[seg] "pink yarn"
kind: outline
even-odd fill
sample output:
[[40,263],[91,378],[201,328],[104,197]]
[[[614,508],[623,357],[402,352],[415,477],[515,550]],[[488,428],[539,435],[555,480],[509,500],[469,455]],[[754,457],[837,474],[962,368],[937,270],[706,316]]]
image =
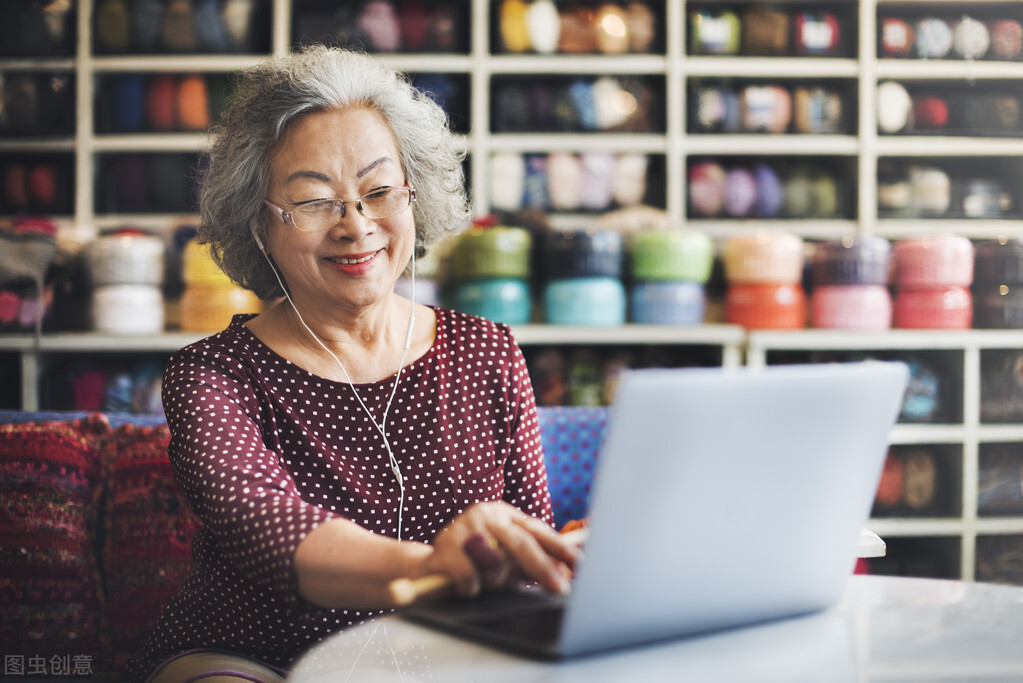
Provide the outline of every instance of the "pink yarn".
[[366,4],[362,13],[359,18],[359,26],[367,35],[375,50],[386,52],[395,52],[401,48],[401,32],[400,23],[392,3],[381,0],[372,0]]
[[892,307],[891,295],[886,287],[878,285],[836,285],[816,287],[811,296],[811,315],[812,325],[817,328],[863,330],[884,330],[891,327]]
[[972,296],[970,290],[965,287],[950,286],[928,289],[899,291],[896,296],[894,312],[894,325],[899,328],[924,329],[970,329],[972,322]]

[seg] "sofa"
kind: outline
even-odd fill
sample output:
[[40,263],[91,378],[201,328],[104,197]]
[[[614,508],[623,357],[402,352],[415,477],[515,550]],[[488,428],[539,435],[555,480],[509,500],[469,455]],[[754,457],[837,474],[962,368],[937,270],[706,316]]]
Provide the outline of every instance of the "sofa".
[[[190,562],[190,538],[198,523],[174,481],[166,454],[169,435],[163,416],[113,413],[61,413],[0,411],[0,648],[5,666],[3,676],[61,680],[73,679],[124,680],[124,663],[139,649],[157,613],[185,578]],[[538,410],[556,526],[585,517],[594,468],[604,436],[608,409],[600,407],[547,407]]]

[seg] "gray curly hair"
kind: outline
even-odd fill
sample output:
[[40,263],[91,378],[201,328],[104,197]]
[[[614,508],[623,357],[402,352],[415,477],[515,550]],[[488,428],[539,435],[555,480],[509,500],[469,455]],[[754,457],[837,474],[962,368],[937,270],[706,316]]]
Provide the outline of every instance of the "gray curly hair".
[[425,255],[427,247],[447,235],[463,230],[471,221],[471,211],[465,189],[462,164],[466,151],[450,131],[446,114],[433,100],[413,87],[407,77],[379,63],[367,54],[317,44],[283,57],[268,60],[241,72],[229,104],[211,131],[211,146],[206,154],[200,187],[198,241],[210,244],[214,260],[233,281],[267,301],[284,293],[253,239],[250,225],[261,233],[270,214],[263,201],[268,189],[270,161],[289,125],[305,114],[339,108],[367,105],[382,115],[395,135],[402,168],[418,196],[412,207],[416,231],[416,255]]

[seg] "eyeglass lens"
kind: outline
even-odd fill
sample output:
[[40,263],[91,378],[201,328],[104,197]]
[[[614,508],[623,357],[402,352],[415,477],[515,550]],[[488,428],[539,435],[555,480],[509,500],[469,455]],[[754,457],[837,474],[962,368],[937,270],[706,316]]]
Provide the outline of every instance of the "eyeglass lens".
[[387,187],[378,189],[364,195],[357,200],[322,200],[300,205],[292,211],[295,227],[308,231],[327,229],[334,226],[346,215],[346,204],[354,204],[359,213],[368,219],[385,219],[396,215],[411,205],[411,190],[406,187]]

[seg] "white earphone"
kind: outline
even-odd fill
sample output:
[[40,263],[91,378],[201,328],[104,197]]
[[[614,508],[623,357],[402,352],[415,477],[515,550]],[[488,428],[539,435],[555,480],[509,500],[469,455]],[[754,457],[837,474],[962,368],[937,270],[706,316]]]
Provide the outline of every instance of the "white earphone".
[[397,523],[397,540],[401,541],[402,519],[405,492],[403,479],[398,462],[393,453],[386,432],[387,416],[396,392],[408,350],[410,349],[415,315],[415,247],[413,248],[412,261],[410,295],[411,304],[407,332],[394,383],[380,422],[377,422],[373,415],[360,396],[348,372],[337,355],[333,353],[306,323],[291,297],[269,255],[258,233],[254,219],[249,224],[250,231],[258,248],[262,253],[289,303],[296,314],[301,324],[310,335],[335,361],[343,373],[360,405],[382,438],[391,469],[399,488],[399,499]]

